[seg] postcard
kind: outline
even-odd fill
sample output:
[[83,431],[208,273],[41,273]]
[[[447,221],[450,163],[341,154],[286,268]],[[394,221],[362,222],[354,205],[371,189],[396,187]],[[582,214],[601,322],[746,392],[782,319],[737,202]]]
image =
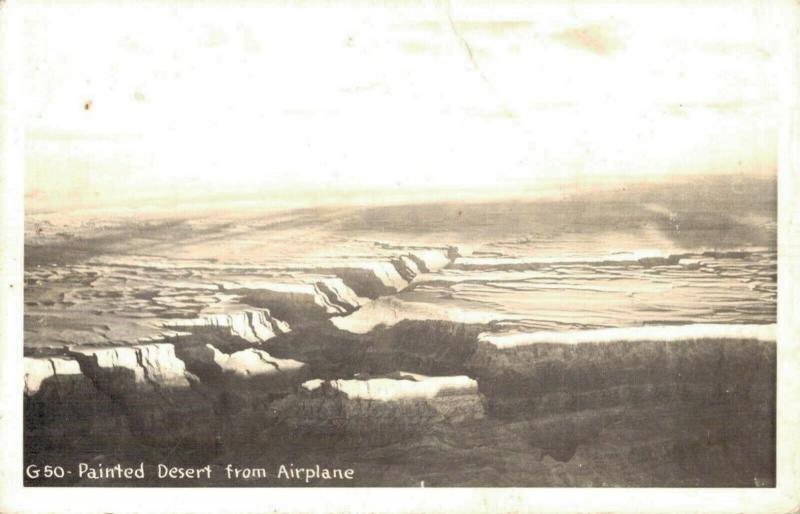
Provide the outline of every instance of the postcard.
[[80,1],[8,0],[2,3],[3,319],[2,512],[799,512],[797,250],[799,5],[789,1],[411,0]]

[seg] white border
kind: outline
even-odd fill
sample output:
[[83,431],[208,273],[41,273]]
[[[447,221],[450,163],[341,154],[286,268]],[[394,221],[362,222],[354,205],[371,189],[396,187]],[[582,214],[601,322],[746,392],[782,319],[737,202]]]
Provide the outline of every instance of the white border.
[[782,124],[780,138],[779,174],[778,419],[777,487],[772,489],[570,489],[564,488],[404,489],[382,488],[358,489],[236,489],[22,488],[22,361],[23,135],[21,122],[25,96],[19,85],[21,50],[20,1],[0,1],[0,59],[2,114],[0,118],[2,153],[0,157],[1,216],[0,267],[2,293],[0,297],[0,442],[0,512],[387,512],[760,512],[779,513],[800,512],[800,375],[798,307],[797,287],[800,283],[800,221],[798,171],[800,160],[800,125],[798,65],[800,42],[800,3],[789,0],[763,0],[764,7],[773,11],[774,29],[782,35],[782,68],[786,74],[781,83]]

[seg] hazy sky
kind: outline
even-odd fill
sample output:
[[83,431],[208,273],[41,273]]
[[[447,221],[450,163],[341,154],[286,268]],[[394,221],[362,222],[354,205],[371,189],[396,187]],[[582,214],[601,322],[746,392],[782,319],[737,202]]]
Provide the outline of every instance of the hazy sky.
[[471,3],[438,1],[327,8],[310,3],[298,8],[252,3],[223,8],[218,4],[151,3],[137,7],[81,6],[27,9],[23,30],[27,129],[26,196],[28,210],[82,204],[142,205],[149,197],[182,199],[223,194],[302,204],[323,199],[315,191],[379,190],[401,196],[459,189],[508,191],[533,190],[563,179],[586,182],[598,177],[634,178],[669,174],[774,173],[776,162],[777,96],[776,43],[764,2],[713,3],[709,2],[563,3]]

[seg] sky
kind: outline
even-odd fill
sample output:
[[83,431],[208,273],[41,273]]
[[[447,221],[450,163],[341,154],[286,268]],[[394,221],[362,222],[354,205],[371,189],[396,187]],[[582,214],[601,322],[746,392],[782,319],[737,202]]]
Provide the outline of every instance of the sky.
[[157,2],[109,7],[93,3],[27,8],[22,22],[26,209],[31,211],[96,206],[124,206],[130,208],[241,198],[265,204],[300,206],[332,202],[389,202],[521,194],[602,183],[713,174],[775,175],[777,153],[779,60],[770,2],[491,2],[437,0],[428,2],[368,2],[332,7],[319,3],[219,3]]

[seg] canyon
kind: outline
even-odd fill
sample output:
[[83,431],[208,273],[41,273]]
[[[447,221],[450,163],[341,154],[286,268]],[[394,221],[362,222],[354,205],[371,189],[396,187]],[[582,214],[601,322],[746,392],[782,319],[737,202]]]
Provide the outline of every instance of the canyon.
[[[226,464],[277,470],[277,464],[354,469],[346,485],[439,486],[749,486],[774,484],[777,254],[769,229],[770,209],[759,204],[712,228],[690,200],[682,198],[667,209],[600,206],[587,201],[580,210],[565,208],[570,220],[533,221],[541,207],[460,206],[466,215],[438,206],[288,213],[268,223],[261,217],[106,223],[100,228],[85,220],[63,228],[42,220],[26,241],[24,378],[25,462],[144,464],[152,478],[157,465],[210,468],[209,477],[223,477]],[[439,215],[437,231],[398,219],[398,212]],[[256,483],[208,479],[194,485],[285,485],[274,472]],[[131,484],[108,479],[104,485],[175,485],[175,481],[150,479]],[[90,485],[67,478],[48,484],[27,480],[28,485]],[[292,485],[336,485],[317,479]],[[674,229],[675,211],[684,222],[679,232]]]

